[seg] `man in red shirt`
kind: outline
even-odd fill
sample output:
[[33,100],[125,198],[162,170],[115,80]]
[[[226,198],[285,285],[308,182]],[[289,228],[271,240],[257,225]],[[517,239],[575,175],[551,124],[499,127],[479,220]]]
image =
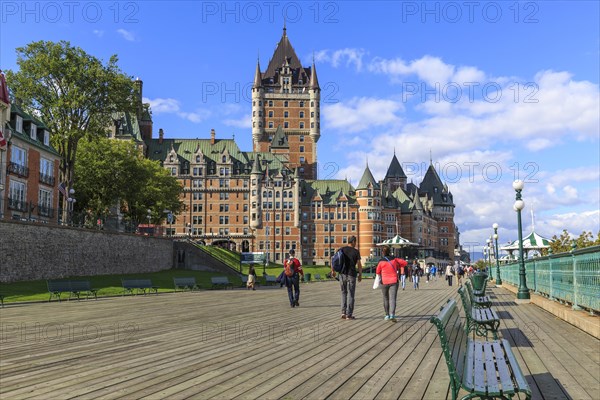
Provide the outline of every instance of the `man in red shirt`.
[[293,308],[299,306],[299,297],[300,293],[299,284],[301,278],[304,274],[299,260],[295,256],[295,250],[293,249],[289,251],[289,258],[285,260],[285,263],[288,263],[293,271],[292,276],[285,276],[285,283],[287,288],[290,305]]
[[401,258],[390,257],[390,247],[384,245],[383,250],[383,257],[377,265],[376,274],[381,277],[381,287],[383,295],[383,302],[385,314],[385,320],[389,320],[393,322],[397,321],[395,313],[396,311],[396,301],[399,284],[398,274],[401,269],[406,269],[407,265],[407,262]]

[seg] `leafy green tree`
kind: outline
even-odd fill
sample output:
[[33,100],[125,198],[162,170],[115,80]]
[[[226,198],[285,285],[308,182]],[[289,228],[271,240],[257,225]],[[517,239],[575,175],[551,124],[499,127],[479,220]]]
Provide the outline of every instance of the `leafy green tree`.
[[127,220],[135,224],[146,221],[147,216],[147,209],[152,210],[152,223],[160,224],[165,217],[163,210],[169,209],[176,213],[180,211],[182,205],[179,199],[181,185],[158,162],[145,159],[133,141],[112,140],[107,138],[96,138],[92,140],[83,140],[80,144],[75,186],[78,200],[76,204],[78,210],[86,213],[95,221],[97,217],[103,217],[107,215],[111,207],[118,206],[125,215]]
[[[575,240],[570,233],[565,229],[560,236],[554,235],[552,238],[553,242],[550,244],[553,254],[561,253],[571,251],[573,242],[575,242],[577,250],[579,249],[596,245],[600,245],[600,231],[595,239],[593,233],[584,231]],[[548,255],[548,250],[543,248],[542,255]]]
[[111,56],[106,64],[77,47],[71,46],[70,42],[37,41],[16,49],[19,71],[7,71],[7,79],[14,97],[20,99],[25,109],[39,116],[51,132],[51,143],[62,156],[59,180],[69,187],[73,186],[78,145],[83,136],[98,137],[106,136],[108,127],[113,125],[111,114],[118,111],[135,111],[135,86],[131,78],[122,73],[117,65],[118,59],[116,55]]

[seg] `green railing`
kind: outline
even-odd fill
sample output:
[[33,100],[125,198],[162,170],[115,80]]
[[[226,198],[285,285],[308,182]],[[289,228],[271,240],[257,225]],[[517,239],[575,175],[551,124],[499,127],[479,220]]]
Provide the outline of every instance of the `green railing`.
[[[544,295],[551,299],[572,304],[574,309],[584,308],[594,312],[600,312],[600,246],[594,246],[579,250],[526,260],[525,264],[527,281],[527,286],[536,293]],[[515,262],[501,266],[501,275],[502,281],[517,286],[519,282],[519,263]]]

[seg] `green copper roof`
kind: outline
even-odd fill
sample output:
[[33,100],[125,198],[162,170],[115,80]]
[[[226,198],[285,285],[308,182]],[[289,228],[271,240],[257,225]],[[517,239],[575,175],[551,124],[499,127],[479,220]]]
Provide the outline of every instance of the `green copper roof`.
[[272,140],[271,144],[271,148],[273,149],[278,148],[285,149],[289,149],[289,146],[288,139],[283,130],[281,126],[282,125],[278,125],[275,133]]
[[300,187],[301,205],[309,205],[316,192],[322,197],[324,204],[331,205],[335,205],[339,197],[343,194],[348,198],[348,204],[356,204],[355,190],[349,182],[345,180],[307,180],[302,182]]
[[369,165],[367,165],[362,177],[358,184],[357,189],[363,189],[367,188],[367,184],[371,183],[374,189],[379,189],[379,185],[378,184],[375,180],[368,166]]

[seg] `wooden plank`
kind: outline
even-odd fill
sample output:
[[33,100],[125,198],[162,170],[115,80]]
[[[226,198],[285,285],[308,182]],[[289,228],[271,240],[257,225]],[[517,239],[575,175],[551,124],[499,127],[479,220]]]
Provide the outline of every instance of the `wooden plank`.
[[[513,392],[515,388],[513,382],[510,371],[507,363],[510,361],[505,358],[503,347],[499,342],[494,342],[492,345],[493,349],[496,359],[496,366],[501,386],[501,390],[503,394]],[[507,341],[504,341],[504,347],[510,346]]]
[[498,377],[496,368],[495,357],[492,347],[489,342],[483,342],[482,348],[485,361],[486,381],[487,393],[492,395],[496,395],[500,394],[500,388],[498,384]]

